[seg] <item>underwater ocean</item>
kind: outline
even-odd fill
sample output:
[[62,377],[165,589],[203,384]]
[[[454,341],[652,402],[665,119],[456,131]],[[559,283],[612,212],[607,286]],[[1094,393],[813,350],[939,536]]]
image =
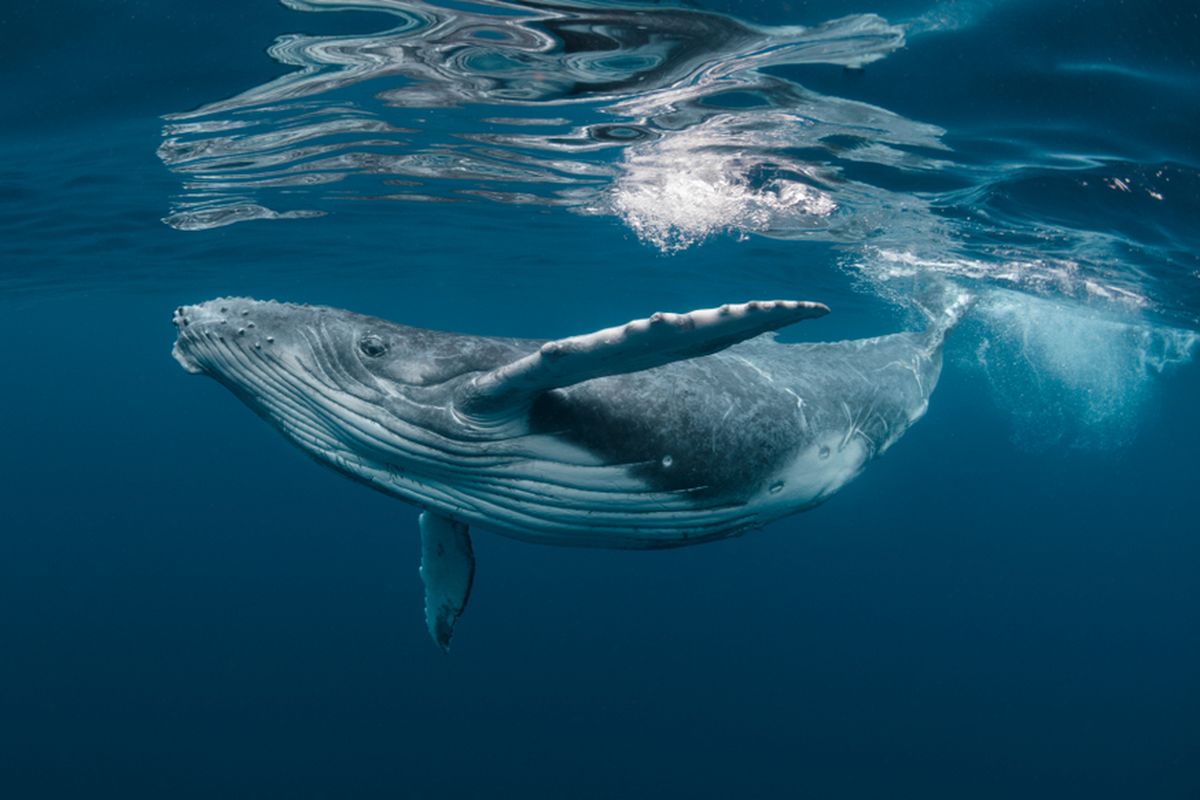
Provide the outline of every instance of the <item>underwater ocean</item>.
[[[0,138],[0,798],[27,798],[1200,798],[1200,425],[1200,10],[1183,0],[698,0],[691,2],[576,0],[87,0],[72,4],[12,3],[0,9],[6,63]],[[554,340],[668,312],[779,298],[824,302],[832,313],[779,331],[781,342],[833,342],[922,329],[948,289],[970,298],[924,416],[881,458],[820,506],[721,541],[660,551],[535,545],[474,526],[475,584],[447,654],[425,630],[418,509],[318,466],[216,381],[187,373],[172,356],[174,309],[227,295],[333,306],[427,329]]]

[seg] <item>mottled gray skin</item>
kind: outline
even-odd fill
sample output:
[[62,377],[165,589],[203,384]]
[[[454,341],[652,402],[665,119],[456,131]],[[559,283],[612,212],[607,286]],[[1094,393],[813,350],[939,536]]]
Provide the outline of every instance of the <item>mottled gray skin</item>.
[[749,502],[779,479],[780,472],[801,453],[832,431],[839,440],[829,455],[856,439],[866,447],[868,460],[886,449],[923,410],[940,370],[940,347],[932,347],[927,334],[904,333],[875,339],[833,343],[782,345],[770,333],[718,353],[632,374],[601,378],[544,395],[533,407],[532,424],[536,430],[551,431],[616,463],[635,463],[634,472],[660,489],[693,491],[698,496]]
[[939,374],[944,325],[922,332],[845,342],[785,345],[766,334],[710,355],[552,390],[499,417],[477,417],[463,411],[473,378],[537,350],[542,341],[474,336],[423,330],[336,309],[224,298],[176,311],[176,357],[188,370],[212,375],[311,456],[355,479],[445,516],[531,541],[590,546],[647,548],[675,546],[733,535],[819,503],[894,442],[924,411]]

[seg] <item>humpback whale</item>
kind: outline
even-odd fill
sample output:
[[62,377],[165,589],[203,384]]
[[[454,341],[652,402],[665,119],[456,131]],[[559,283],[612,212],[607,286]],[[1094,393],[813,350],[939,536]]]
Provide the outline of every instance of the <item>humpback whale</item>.
[[187,371],[213,377],[315,460],[365,484],[418,506],[427,627],[435,642],[447,650],[456,621],[466,606],[474,573],[470,525],[533,542],[611,548],[665,548],[734,536],[824,501],[889,447],[924,413],[940,372],[944,338],[967,303],[962,296],[944,304],[924,330],[849,341],[783,345],[775,339],[775,330],[829,313],[821,303],[789,300],[756,301],[682,313],[660,313],[611,328],[551,341],[480,336],[421,329],[334,308],[226,297],[176,309],[174,357]]

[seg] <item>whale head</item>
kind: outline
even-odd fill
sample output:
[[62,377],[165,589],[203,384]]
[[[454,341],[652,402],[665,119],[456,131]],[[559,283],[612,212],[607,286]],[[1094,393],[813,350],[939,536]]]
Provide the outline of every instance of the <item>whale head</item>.
[[398,427],[386,401],[403,381],[407,329],[375,318],[330,308],[238,298],[222,298],[195,305],[178,307],[174,315],[177,336],[172,355],[187,371],[213,377],[308,452],[327,459],[365,453],[368,441],[378,444],[381,425],[390,430]]
[[221,298],[176,309],[173,320],[178,335],[171,355],[189,372],[210,375],[231,388],[257,394],[301,380],[311,387],[311,380],[343,393],[379,393],[381,379],[386,379],[395,340],[403,336],[403,327],[377,319],[332,308],[239,298]]
[[430,436],[458,435],[460,423],[449,401],[458,385],[482,370],[492,369],[536,347],[537,343],[468,336],[421,329],[335,308],[239,298],[222,298],[175,309],[174,320],[177,336],[172,355],[185,370],[214,378],[304,450],[359,478],[370,478],[390,466],[407,464],[429,448]]

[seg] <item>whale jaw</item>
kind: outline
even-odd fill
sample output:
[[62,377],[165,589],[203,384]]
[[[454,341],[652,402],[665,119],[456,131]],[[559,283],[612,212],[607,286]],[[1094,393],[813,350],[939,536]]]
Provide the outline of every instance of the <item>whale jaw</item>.
[[193,374],[201,374],[205,370],[182,350],[177,340],[172,347],[171,354],[175,361],[187,372]]

